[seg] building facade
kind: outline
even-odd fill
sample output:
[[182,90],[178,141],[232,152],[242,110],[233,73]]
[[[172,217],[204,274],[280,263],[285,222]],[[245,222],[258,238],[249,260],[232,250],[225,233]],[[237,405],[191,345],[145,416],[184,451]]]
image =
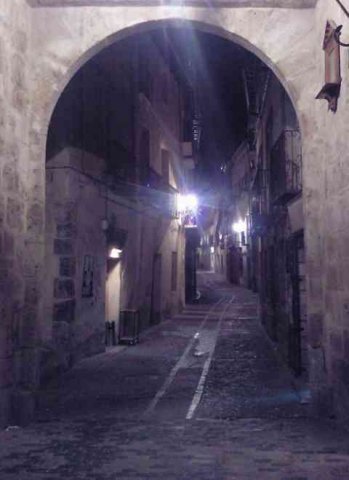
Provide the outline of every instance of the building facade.
[[181,153],[182,135],[181,86],[166,62],[166,58],[150,35],[114,46],[83,67],[72,80],[56,106],[50,125],[47,153],[46,254],[46,281],[45,312],[47,335],[42,358],[42,375],[49,375],[51,370],[70,367],[78,358],[105,350],[105,326],[115,328],[115,336],[128,326],[120,323],[120,315],[138,314],[140,331],[179,311],[184,303],[184,266],[185,242],[184,231],[177,216],[176,199],[185,182]]
[[224,216],[218,236],[224,240],[225,272],[230,283],[246,286],[259,293],[261,320],[271,338],[295,374],[306,378],[309,372],[307,331],[303,203],[302,198],[302,157],[300,129],[294,109],[280,82],[260,62],[255,62],[250,72],[245,73],[247,104],[249,109],[248,136],[241,144],[226,167],[231,195],[225,203]]

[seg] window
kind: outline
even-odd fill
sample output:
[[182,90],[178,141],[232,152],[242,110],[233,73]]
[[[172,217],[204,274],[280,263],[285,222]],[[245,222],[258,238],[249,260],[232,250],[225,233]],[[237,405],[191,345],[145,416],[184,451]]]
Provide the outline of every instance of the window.
[[173,291],[173,292],[177,290],[177,252],[172,252],[171,264],[171,291]]
[[169,180],[170,180],[169,176],[170,172],[170,155],[168,151],[162,148],[161,153],[161,171],[164,183],[167,185],[169,184]]

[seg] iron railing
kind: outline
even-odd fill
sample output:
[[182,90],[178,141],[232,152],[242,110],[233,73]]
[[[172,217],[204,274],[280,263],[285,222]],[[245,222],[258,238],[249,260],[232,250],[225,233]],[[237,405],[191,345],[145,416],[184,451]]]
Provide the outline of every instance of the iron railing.
[[274,203],[282,203],[286,202],[295,196],[301,193],[302,189],[302,162],[301,147],[300,132],[296,130],[284,130],[275,144],[271,152],[270,177],[271,198]]
[[107,186],[110,191],[119,196],[137,202],[141,202],[144,206],[154,208],[161,211],[166,217],[177,218],[177,211],[176,191],[173,187],[164,181],[163,177],[150,167],[146,169],[132,165],[127,171],[127,175],[120,177],[117,169],[111,174],[106,174],[103,179],[103,183]]

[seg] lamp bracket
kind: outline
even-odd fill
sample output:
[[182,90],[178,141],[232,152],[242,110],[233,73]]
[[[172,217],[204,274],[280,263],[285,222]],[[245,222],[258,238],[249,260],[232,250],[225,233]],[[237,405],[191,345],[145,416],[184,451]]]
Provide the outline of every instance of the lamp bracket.
[[341,42],[340,38],[342,31],[343,25],[339,25],[334,31],[334,38],[335,40],[340,46],[345,47],[349,47],[349,43],[345,43]]

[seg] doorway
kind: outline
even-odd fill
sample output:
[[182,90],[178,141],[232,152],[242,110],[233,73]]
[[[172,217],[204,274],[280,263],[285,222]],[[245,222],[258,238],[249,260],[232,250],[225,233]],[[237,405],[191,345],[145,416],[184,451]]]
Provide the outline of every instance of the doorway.
[[118,333],[119,329],[120,301],[121,272],[121,262],[109,259],[107,265],[106,293],[105,312],[106,318],[106,322],[115,322],[115,332]]
[[307,371],[307,354],[306,347],[307,343],[306,334],[306,294],[305,271],[305,261],[304,238],[303,230],[292,236],[290,240],[290,259],[289,263],[292,294],[291,301],[291,309],[292,313],[289,337],[289,362],[296,375],[300,375]]

